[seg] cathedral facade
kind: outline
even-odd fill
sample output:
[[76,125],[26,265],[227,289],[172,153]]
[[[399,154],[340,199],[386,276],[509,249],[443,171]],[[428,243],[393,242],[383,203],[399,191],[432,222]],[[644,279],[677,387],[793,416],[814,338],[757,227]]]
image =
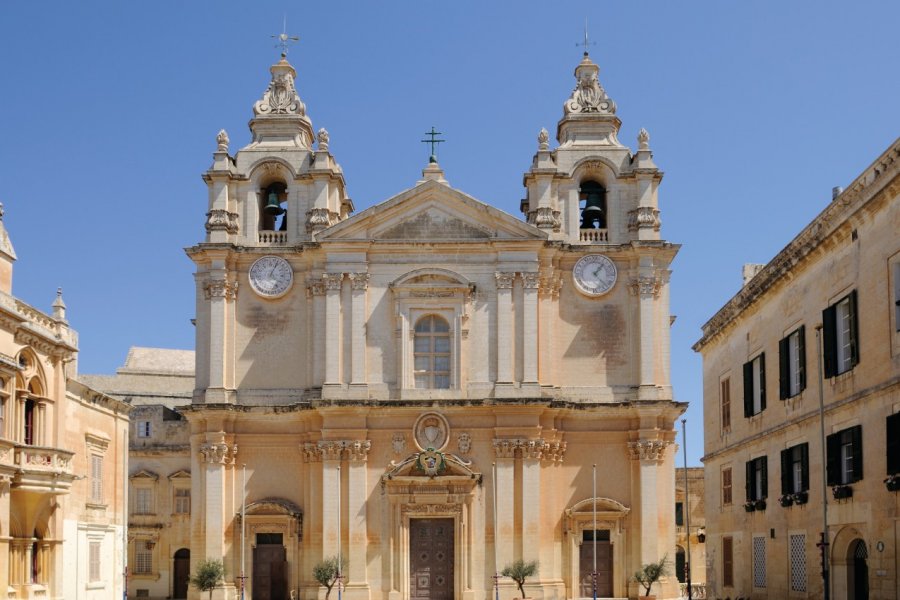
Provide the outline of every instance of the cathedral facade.
[[[284,57],[271,68],[271,83],[253,107],[250,144],[231,155],[227,132],[219,132],[213,166],[203,175],[209,189],[205,239],[186,251],[196,266],[196,384],[191,405],[180,410],[190,425],[190,560],[225,559],[226,579],[213,598],[238,598],[243,581],[248,599],[324,598],[325,590],[312,578],[314,564],[338,555],[344,563],[341,593],[347,600],[483,600],[496,592],[505,600],[520,595],[511,579],[493,576],[517,559],[538,562],[538,573],[524,583],[527,597],[554,599],[592,597],[633,598],[643,593],[631,576],[642,565],[675,555],[674,423],[686,406],[673,400],[669,369],[669,266],[679,247],[661,239],[657,192],[662,176],[652,159],[647,131],[640,130],[637,152],[619,142],[616,105],[599,83],[598,68],[586,54],[575,70],[576,86],[565,104],[552,149],[548,132],[541,130],[531,168],[524,175],[523,219],[515,218],[452,187],[433,158],[414,187],[356,214],[347,193],[344,174],[329,149],[327,130],[315,131],[294,83],[296,72]],[[670,575],[652,589],[661,599],[678,597],[677,580]]]

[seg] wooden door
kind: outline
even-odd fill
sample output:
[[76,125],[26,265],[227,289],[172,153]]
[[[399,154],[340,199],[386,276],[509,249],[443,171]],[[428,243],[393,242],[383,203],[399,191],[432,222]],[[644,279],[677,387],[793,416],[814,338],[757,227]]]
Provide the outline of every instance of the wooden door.
[[285,592],[286,588],[285,576],[286,572],[286,549],[281,545],[258,544],[253,551],[252,596],[253,600],[287,600]]
[[[612,597],[613,593],[612,544],[607,540],[601,540],[599,535],[596,543],[597,563],[597,597]],[[583,598],[593,598],[593,585],[592,581],[594,542],[586,539],[580,546],[579,567],[580,567],[579,596]]]
[[410,600],[454,600],[454,520],[449,518],[440,519],[411,519],[410,524]]
[[187,598],[188,587],[190,572],[190,550],[182,548],[175,553],[174,558],[172,587],[173,591],[172,599],[182,600]]

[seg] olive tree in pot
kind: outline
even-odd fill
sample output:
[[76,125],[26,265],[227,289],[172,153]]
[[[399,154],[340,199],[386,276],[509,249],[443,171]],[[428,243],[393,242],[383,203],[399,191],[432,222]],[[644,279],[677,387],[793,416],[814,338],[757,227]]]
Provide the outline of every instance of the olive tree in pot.
[[665,555],[657,562],[643,565],[634,575],[634,579],[644,588],[644,595],[638,598],[650,600],[655,598],[655,596],[651,596],[650,592],[653,584],[657,582],[663,577],[668,575],[668,564],[667,555]]
[[517,585],[521,594],[521,598],[525,600],[524,584],[527,578],[536,575],[538,568],[538,561],[527,562],[519,558],[511,564],[506,566],[501,572],[502,576],[508,577],[514,581]]
[[337,556],[332,556],[321,561],[314,565],[313,570],[313,577],[318,583],[326,588],[326,592],[325,599],[328,600],[329,596],[341,573],[346,567],[346,559],[339,560]]
[[220,581],[224,578],[225,571],[223,560],[205,560],[198,564],[195,574],[190,578],[190,582],[201,591],[208,591],[210,600],[212,597],[212,592]]

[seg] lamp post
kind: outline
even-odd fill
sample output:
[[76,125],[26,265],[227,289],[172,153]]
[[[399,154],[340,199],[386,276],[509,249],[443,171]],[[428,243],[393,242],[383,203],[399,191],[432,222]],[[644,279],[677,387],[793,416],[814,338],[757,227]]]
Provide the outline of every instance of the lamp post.
[[496,463],[492,463],[493,499],[493,519],[494,541],[495,567],[495,573],[493,577],[494,581],[495,595],[495,600],[499,600],[499,584],[498,555],[499,537],[497,515],[497,470]]
[[593,529],[592,533],[593,553],[592,587],[593,593],[593,600],[597,600],[597,539],[597,525],[596,502],[597,497],[596,488],[596,464],[593,464],[592,477],[592,494],[593,516]]
[[822,324],[815,326],[816,336],[816,353],[819,405],[819,415],[822,469],[822,496],[823,518],[822,531],[820,541],[817,545],[820,549],[821,559],[821,574],[823,582],[823,600],[830,600],[829,578],[828,527],[827,508],[828,504],[827,487],[827,455],[825,429],[824,398],[822,364],[824,357],[821,346]]
[[240,600],[244,600],[245,596],[245,581],[246,577],[244,572],[245,566],[245,527],[246,505],[246,464],[242,464],[242,496],[241,519],[241,560],[240,583]]
[[341,544],[342,540],[341,523],[341,466],[337,465],[337,482],[336,486],[337,490],[337,544],[337,572],[338,600],[342,600],[342,581],[343,577],[342,570],[342,565]]
[[690,513],[688,472],[686,446],[687,446],[686,433],[686,419],[681,419],[682,429],[684,468],[684,507],[683,511],[685,516],[687,545],[684,569],[685,569],[685,575],[687,594],[688,600],[692,599],[690,560]]

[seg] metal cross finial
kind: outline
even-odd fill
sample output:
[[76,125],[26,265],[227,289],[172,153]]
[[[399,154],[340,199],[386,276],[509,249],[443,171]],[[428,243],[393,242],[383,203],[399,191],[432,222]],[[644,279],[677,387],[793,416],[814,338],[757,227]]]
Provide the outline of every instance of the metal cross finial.
[[436,152],[435,145],[446,141],[441,139],[436,139],[438,135],[442,135],[442,133],[435,130],[435,129],[432,125],[431,131],[425,133],[424,135],[428,136],[432,139],[425,140],[421,140],[422,143],[426,143],[431,145],[431,154],[429,158],[429,163],[437,163]]
[[289,36],[286,32],[286,14],[283,21],[283,30],[281,34],[269,36],[272,38],[278,40],[275,47],[281,47],[281,53],[284,58],[287,54],[289,44],[296,43],[300,38],[296,36]]
[[583,46],[584,52],[584,56],[588,56],[588,47],[596,45],[596,42],[589,42],[588,26],[588,22],[586,17],[585,19],[584,34],[584,41],[575,45]]

